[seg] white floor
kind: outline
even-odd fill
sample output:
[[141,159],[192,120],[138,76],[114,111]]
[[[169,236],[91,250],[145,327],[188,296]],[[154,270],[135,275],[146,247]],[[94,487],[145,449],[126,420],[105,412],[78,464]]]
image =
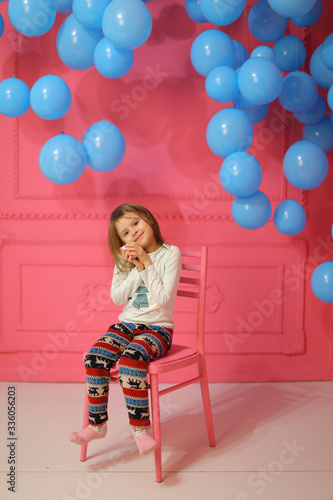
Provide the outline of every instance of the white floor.
[[[217,444],[216,448],[209,448],[207,439],[198,385],[192,386],[162,397],[162,422],[164,482],[156,484],[153,454],[143,457],[139,456],[128,428],[127,417],[120,387],[112,385],[109,405],[110,415],[108,435],[105,440],[90,443],[87,462],[79,462],[80,447],[68,441],[68,433],[81,427],[84,385],[80,384],[10,384],[1,382],[0,387],[1,412],[0,417],[1,448],[0,453],[1,485],[0,498],[20,500],[107,500],[187,499],[194,500],[333,500],[333,382],[214,384],[210,385]],[[8,387],[15,385],[16,441],[8,435]],[[15,461],[15,494],[8,489],[11,446],[11,456]]]

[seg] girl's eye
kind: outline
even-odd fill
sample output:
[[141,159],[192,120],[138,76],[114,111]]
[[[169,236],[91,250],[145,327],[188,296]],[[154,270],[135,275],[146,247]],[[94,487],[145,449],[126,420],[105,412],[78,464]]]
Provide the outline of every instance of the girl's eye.
[[135,225],[137,225],[139,221],[135,221],[134,224]]
[[128,232],[126,232],[122,235],[124,236],[127,236]]

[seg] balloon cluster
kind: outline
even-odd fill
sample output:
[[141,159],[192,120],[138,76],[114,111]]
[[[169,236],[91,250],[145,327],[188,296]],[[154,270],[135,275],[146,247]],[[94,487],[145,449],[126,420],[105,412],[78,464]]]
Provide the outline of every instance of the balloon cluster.
[[[56,46],[59,57],[66,66],[78,70],[88,69],[94,66],[100,74],[107,78],[119,78],[128,73],[132,66],[134,57],[133,50],[146,42],[152,30],[152,17],[143,0],[8,0],[8,13],[10,21],[17,31],[27,37],[37,37],[45,34],[53,27],[57,13],[68,15],[62,23],[57,34]],[[90,126],[83,135],[81,142],[70,135],[62,133],[54,137],[45,143],[39,155],[39,165],[44,177],[57,184],[68,184],[77,180],[82,174],[87,164],[91,169],[101,172],[107,172],[117,167],[123,159],[126,150],[123,134],[115,125],[105,119]],[[64,116],[71,106],[71,92],[66,82],[58,76],[49,74],[38,79],[31,89],[24,81],[14,77],[6,79],[0,83],[0,113],[9,117],[18,117],[23,115],[31,108],[41,118],[47,120],[55,120]],[[0,38],[4,29],[3,19],[0,15]]]
[[[289,20],[297,26],[309,26],[317,22],[323,11],[322,0],[258,0],[250,10],[247,21],[250,32],[261,44],[249,56],[245,47],[218,29],[209,29],[199,34],[193,42],[190,55],[193,68],[205,78],[205,88],[209,97],[220,103],[231,102],[233,106],[218,111],[209,121],[206,131],[207,144],[214,154],[224,159],[220,171],[221,184],[228,193],[235,197],[231,210],[234,221],[245,229],[258,229],[265,225],[270,218],[272,210],[268,197],[259,189],[262,179],[262,169],[257,159],[247,152],[252,143],[254,131],[253,126],[266,118],[270,103],[277,99],[283,108],[294,114],[295,118],[303,124],[303,138],[288,148],[283,161],[284,174],[291,185],[303,190],[314,189],[324,181],[328,172],[328,161],[326,153],[333,149],[333,128],[332,117],[326,116],[326,102],[318,93],[318,86],[329,89],[327,101],[331,111],[333,107],[333,34],[329,35],[321,46],[311,55],[310,74],[300,70],[306,59],[306,48],[300,37],[284,34]],[[204,23],[208,21],[220,27],[234,22],[242,13],[245,5],[244,1],[231,2],[227,0],[185,0],[185,7],[188,15],[195,22]],[[299,202],[289,199],[278,204],[273,215],[273,223],[278,231],[287,235],[297,235],[304,229],[307,215]],[[264,44],[274,42],[272,49]]]
[[132,66],[134,57],[133,50],[144,44],[150,35],[152,28],[152,19],[149,9],[141,0],[82,0],[73,0],[73,13],[66,18],[60,27],[57,37],[57,49],[59,57],[68,67],[79,70],[88,69],[95,65],[98,72],[108,78],[119,78],[128,73]]
[[112,123],[106,120],[102,120],[91,125],[84,133],[82,137],[81,142],[70,135],[62,133],[52,138],[45,143],[40,152],[39,159],[39,164],[41,171],[45,177],[54,183],[62,185],[74,182],[80,178],[84,170],[86,165],[92,169],[99,172],[105,172],[110,171],[117,167],[123,159],[125,152],[125,141],[122,132]]
[[26,113],[31,107],[36,114],[42,118],[48,120],[54,120],[63,117],[69,109],[71,104],[71,92],[66,82],[58,76],[49,74],[38,79],[33,86],[31,90],[25,82],[14,77],[6,79],[0,83],[0,113],[9,117],[19,117]]
[[[57,52],[64,64],[73,69],[82,70],[87,69],[95,65],[97,71],[107,78],[118,78],[125,75],[131,68],[133,63],[133,50],[143,44],[149,38],[152,28],[152,18],[149,10],[142,0],[90,0],[9,0],[8,5],[9,19],[18,32],[28,37],[38,37],[48,32],[53,26],[56,18],[57,12],[70,14],[62,23],[57,35]],[[0,37],[2,26],[0,18]]]
[[[296,35],[284,35],[289,19],[295,25],[304,27],[313,25],[320,19],[323,9],[322,0],[258,0],[251,9],[248,16],[248,26],[252,35],[263,44],[274,42],[273,48],[260,44],[249,56],[245,47],[217,29],[206,30],[196,37],[191,48],[191,62],[196,71],[205,78],[205,88],[209,97],[218,102],[225,103],[231,102],[235,107],[228,107],[217,112],[208,123],[206,133],[207,144],[214,154],[224,159],[220,171],[221,184],[227,192],[235,197],[231,209],[233,220],[245,229],[258,229],[267,223],[271,215],[271,205],[267,196],[259,189],[262,179],[262,169],[256,158],[247,153],[253,138],[253,126],[266,117],[270,103],[277,98],[284,109],[292,113],[303,126],[303,138],[288,148],[283,161],[284,174],[291,185],[303,190],[314,189],[324,181],[328,172],[328,160],[326,154],[333,149],[333,33],[313,52],[310,62],[310,74],[300,70],[306,58],[305,44]],[[184,0],[187,13],[192,20],[199,23],[211,22],[219,26],[230,24],[240,16],[244,8],[244,2],[231,3],[227,0]],[[295,235],[300,233],[306,225],[306,214],[301,204],[294,200],[288,199],[278,204],[273,215],[273,223],[277,230],[286,235]],[[311,285],[314,294],[324,302],[333,302],[333,262],[329,261],[318,266],[312,274]],[[326,102],[318,93],[318,86],[328,90],[327,101],[332,116],[326,116]]]
[[[105,119],[91,125],[83,135],[81,142],[69,135],[63,133],[52,138],[45,143],[41,150],[39,157],[39,164],[41,171],[45,177],[54,183],[63,185],[74,182],[82,175],[86,165],[95,171],[104,172],[110,171],[117,167],[123,159],[126,147],[123,135],[115,125]],[[6,116],[11,117],[20,116],[27,112],[30,106],[37,115],[46,120],[53,120],[62,117],[69,109],[71,102],[71,92],[65,81],[56,75],[46,75],[35,82],[31,90],[25,82],[15,77],[7,79],[0,83],[0,112]]]

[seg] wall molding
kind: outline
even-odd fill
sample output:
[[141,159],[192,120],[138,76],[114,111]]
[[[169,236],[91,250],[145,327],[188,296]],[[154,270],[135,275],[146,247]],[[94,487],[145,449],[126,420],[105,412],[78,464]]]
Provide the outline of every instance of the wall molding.
[[[26,221],[29,220],[33,221],[54,220],[99,220],[109,220],[110,216],[110,212],[100,213],[93,213],[89,212],[90,213],[16,213],[0,213],[0,220],[22,220]],[[185,218],[181,213],[169,213],[165,212],[157,213],[154,209],[154,214],[157,219],[164,220],[178,220],[203,221],[234,222],[231,215],[223,214],[218,215],[214,214],[202,214],[196,215],[192,214]]]

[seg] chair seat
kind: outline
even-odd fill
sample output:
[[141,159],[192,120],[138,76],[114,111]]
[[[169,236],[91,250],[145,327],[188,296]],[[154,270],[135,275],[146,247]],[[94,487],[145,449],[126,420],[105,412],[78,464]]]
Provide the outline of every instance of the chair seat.
[[167,354],[155,360],[149,362],[148,367],[148,373],[153,374],[158,374],[184,367],[192,364],[198,362],[199,354],[197,349],[186,346],[181,345],[173,344],[171,348]]

